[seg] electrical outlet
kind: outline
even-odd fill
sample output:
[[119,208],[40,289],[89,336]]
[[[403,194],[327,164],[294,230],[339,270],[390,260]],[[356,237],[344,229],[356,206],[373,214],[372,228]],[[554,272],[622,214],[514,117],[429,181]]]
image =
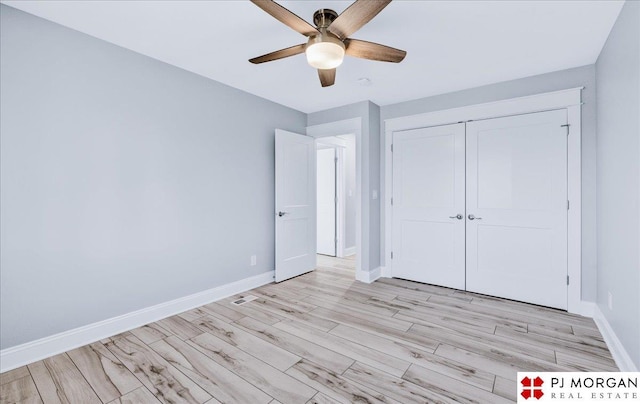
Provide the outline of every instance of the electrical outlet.
[[251,266],[255,266],[257,262],[257,260],[256,255],[251,255],[250,262],[250,264]]
[[608,308],[609,310],[613,310],[613,297],[611,293],[612,292],[608,292]]

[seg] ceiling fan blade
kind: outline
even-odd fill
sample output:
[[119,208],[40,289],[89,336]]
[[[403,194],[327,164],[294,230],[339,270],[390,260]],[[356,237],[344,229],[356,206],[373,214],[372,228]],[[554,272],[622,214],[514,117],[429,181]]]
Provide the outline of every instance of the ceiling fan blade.
[[335,67],[334,69],[318,69],[318,72],[320,80],[322,87],[327,87],[333,85],[335,81],[336,71]]
[[330,31],[341,39],[344,39],[351,35],[371,20],[391,2],[391,0],[357,0],[351,5],[331,23],[328,29]]
[[250,59],[249,61],[254,64],[258,64],[276,60],[296,55],[305,52],[305,44],[300,44],[291,47],[279,50],[257,57]]
[[318,34],[318,30],[300,17],[280,5],[274,1],[270,0],[250,0],[256,5],[269,14],[284,24],[298,32],[306,36],[310,36]]
[[344,42],[346,48],[345,53],[350,56],[372,60],[399,63],[406,57],[406,51],[375,43],[361,40],[346,38]]

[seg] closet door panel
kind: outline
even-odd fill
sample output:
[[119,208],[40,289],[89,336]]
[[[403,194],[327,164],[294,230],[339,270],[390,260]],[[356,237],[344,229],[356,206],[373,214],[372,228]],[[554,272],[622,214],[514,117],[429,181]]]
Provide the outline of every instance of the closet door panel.
[[567,131],[563,126],[567,122],[566,111],[561,110],[471,122],[467,124],[466,149],[466,209],[466,278],[467,290],[497,296],[563,309],[567,308]]
[[393,276],[416,281],[461,289],[465,288],[464,247],[465,240],[464,231],[464,124],[451,125],[398,132],[393,133],[393,203],[392,207],[393,223],[392,235],[393,243]]

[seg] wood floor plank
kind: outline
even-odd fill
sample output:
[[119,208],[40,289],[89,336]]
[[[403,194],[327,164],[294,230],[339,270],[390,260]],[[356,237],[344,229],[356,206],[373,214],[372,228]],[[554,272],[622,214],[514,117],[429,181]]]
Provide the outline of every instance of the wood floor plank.
[[232,322],[246,316],[246,314],[241,313],[233,309],[229,303],[223,304],[220,302],[214,302],[201,307],[206,309],[213,315],[218,318],[223,320],[228,319],[226,322]]
[[376,316],[375,314],[363,312],[353,308],[345,308],[338,305],[333,305],[333,308],[329,309],[322,307],[317,308],[309,313],[314,316],[325,318],[334,322],[334,324],[340,323],[347,324],[374,324],[377,326],[394,329],[405,332],[411,327],[412,322],[392,317],[384,317]]
[[203,403],[212,398],[211,396],[149,347],[132,334],[124,334],[112,337],[106,346],[142,383],[148,389],[164,403]]
[[302,293],[300,289],[292,287],[283,288],[279,285],[275,283],[269,283],[251,291],[259,291],[268,295],[282,296],[289,300],[297,301],[301,301],[305,296],[306,298],[306,293]]
[[389,294],[382,294],[370,289],[365,290],[351,286],[337,287],[333,285],[328,285],[320,283],[313,285],[305,282],[304,284],[305,288],[299,291],[300,295],[304,293],[308,296],[313,296],[321,298],[325,297],[342,298],[361,303],[367,302],[372,297],[385,301],[392,301],[397,295]]
[[304,403],[316,394],[316,390],[311,388],[288,375],[279,371],[254,357],[208,333],[205,333],[186,342],[215,361],[243,378],[284,404],[297,403]]
[[506,379],[496,375],[496,380],[494,386],[493,393],[497,395],[505,398],[514,402],[517,400],[517,381],[513,380]]
[[20,367],[0,374],[0,385],[12,382],[21,378],[30,376],[29,370],[25,365]]
[[436,351],[435,354],[454,361],[468,364],[470,366],[486,370],[494,374],[508,379],[515,380],[517,371],[568,371],[568,369],[554,364],[537,361],[533,361],[494,349],[481,353],[471,351],[446,344],[441,344]]
[[330,333],[377,350],[437,372],[488,391],[492,391],[494,380],[494,375],[460,362],[456,362],[433,354],[433,350],[429,351],[416,349],[413,347],[391,340],[342,325],[337,326]]
[[471,324],[476,328],[492,333],[497,325],[510,328],[516,331],[527,332],[528,325],[525,321],[511,319],[504,316],[500,316],[498,311],[494,310],[490,313],[486,312],[482,313],[478,311],[469,310],[468,307],[473,305],[463,302],[456,305],[445,305],[432,302],[433,297],[426,301],[417,301],[413,299],[408,299],[398,296],[397,300],[411,305],[410,309],[403,309],[399,312],[412,313],[421,316],[436,313],[441,316],[452,317]]
[[586,340],[582,343],[575,341],[569,341],[564,338],[555,338],[533,333],[520,334],[508,329],[497,327],[496,331],[496,335],[508,337],[527,343],[531,346],[547,347],[555,350],[557,356],[558,352],[567,354],[586,359],[594,363],[598,363],[600,368],[608,368],[615,367],[615,363],[608,350],[593,345]]
[[[179,316],[187,321],[191,322],[200,318],[208,315],[212,315],[212,312],[205,307],[203,306],[198,308],[197,308],[178,314],[178,316]],[[231,321],[227,321],[225,322],[229,322]]]
[[108,403],[109,404],[160,404],[160,402],[149,390],[144,387],[140,387]]
[[571,333],[571,326],[546,319],[528,315],[522,311],[518,312],[511,310],[506,310],[497,305],[488,306],[477,304],[473,304],[469,301],[462,300],[449,296],[439,296],[433,296],[429,299],[429,303],[441,306],[455,308],[466,311],[493,317],[504,320],[527,324],[534,324],[546,327],[553,327],[560,331],[560,330]]
[[27,370],[27,376],[19,378],[13,378],[9,381],[0,385],[0,403],[7,404],[19,403],[22,404],[39,404],[43,403],[33,380]]
[[305,298],[305,302],[309,302],[317,307],[323,307],[328,309],[332,309],[337,306],[338,307],[351,308],[359,310],[363,312],[369,312],[381,316],[391,317],[398,312],[398,310],[371,303],[365,303],[351,299],[341,298],[333,296],[325,296],[322,297],[312,296]]
[[246,304],[251,307],[258,307],[263,310],[269,311],[285,318],[295,320],[309,325],[323,331],[328,331],[335,327],[338,323],[327,319],[309,314],[318,309],[315,309],[309,313],[300,311],[300,310],[289,308],[287,306],[271,301],[264,299],[257,299]]
[[608,354],[609,352],[605,342],[591,337],[578,336],[571,333],[561,332],[551,328],[531,324],[528,328],[528,333],[541,335],[552,338],[556,340],[578,345],[591,350],[602,351]]
[[261,298],[267,299],[278,303],[286,305],[291,308],[304,312],[308,312],[312,310],[318,306],[303,301],[304,297],[296,296],[291,295],[286,293],[286,291],[278,291],[276,292],[271,289],[263,289],[259,288],[254,290],[251,292]]
[[593,356],[576,355],[575,353],[568,353],[560,351],[556,351],[556,360],[558,365],[569,368],[573,371],[585,372],[590,371],[616,372],[620,371],[619,369],[613,360],[609,361],[595,360]]
[[456,291],[454,289],[426,284],[394,278],[380,278],[378,281],[383,284],[391,285],[399,288],[404,289],[411,291],[417,291],[426,293],[428,295],[450,295]]
[[585,327],[577,326],[573,325],[575,326],[571,326],[572,332],[574,335],[579,336],[587,337],[595,339],[599,341],[604,342],[604,338],[602,336],[600,332],[597,328],[595,329],[589,327]]
[[272,326],[267,325],[248,317],[246,317],[234,323],[240,327],[260,338],[274,345],[287,350],[297,355],[334,371],[341,373],[353,364],[354,360],[348,357],[288,333]]
[[[286,318],[275,313],[251,306],[247,304],[240,306],[232,306],[230,302],[237,299],[224,299],[214,304],[217,306],[223,307],[222,311],[225,312],[227,308],[240,314],[240,318],[247,316],[251,317],[268,324],[274,324]],[[212,308],[214,306],[208,306],[212,310],[217,311]]]
[[44,403],[75,403],[98,404],[102,403],[96,394],[73,363],[66,353],[64,353],[27,365]]
[[306,404],[340,404],[340,401],[334,399],[320,392],[318,392],[313,398],[309,400]]
[[394,316],[394,318],[413,323],[426,324],[435,324],[448,329],[456,331],[468,332],[473,330],[489,334],[494,334],[496,325],[492,322],[484,322],[473,319],[467,316],[453,316],[448,313],[433,311],[431,313],[401,310]]
[[440,341],[417,333],[410,333],[378,325],[374,322],[358,321],[353,321],[349,323],[344,323],[344,325],[354,328],[398,342],[411,346],[418,349],[434,349],[439,345]]
[[395,403],[396,401],[389,399],[382,394],[353,382],[330,370],[325,369],[314,363],[302,360],[286,372],[292,376],[328,396],[342,403],[347,404],[360,402],[367,403]]
[[141,382],[100,342],[91,344],[69,351],[68,355],[96,393],[103,403],[111,401],[142,386]]
[[496,307],[505,310],[511,310],[517,313],[522,313],[530,316],[571,326],[575,325],[594,329],[598,329],[593,320],[586,317],[568,313],[560,310],[500,298],[483,295],[479,295],[471,293],[465,292],[468,296],[473,296],[471,304],[480,304],[491,307]]
[[480,332],[470,329],[461,328],[454,330],[420,319],[414,318],[415,323],[411,328],[410,333],[416,333],[443,342],[451,344],[475,352],[482,353],[487,352],[494,348],[509,355],[516,355],[553,363],[555,362],[555,355],[553,348],[537,345],[532,345],[519,339],[512,338]]
[[449,398],[457,403],[487,403],[496,404],[511,403],[511,401],[492,393],[458,381],[449,377],[414,364],[408,370],[402,378],[435,393]]
[[317,283],[316,287],[320,289],[339,289],[343,290],[345,294],[352,294],[358,297],[357,293],[371,297],[371,296],[376,297],[382,300],[392,300],[397,297],[399,291],[395,288],[391,288],[377,282],[369,284],[364,284],[351,280],[347,281],[331,279],[320,279]]
[[325,348],[339,353],[350,358],[361,362],[396,376],[401,376],[408,368],[410,363],[378,351],[372,350],[364,346],[324,332],[294,321],[283,321],[273,326],[277,328],[321,346]]
[[444,403],[451,404],[458,402],[435,391],[423,388],[416,384],[384,373],[362,364],[357,363],[345,372],[344,377],[381,392],[384,392],[385,395],[402,403],[436,403],[440,404]]
[[279,370],[284,371],[299,361],[301,358],[288,351],[259,338],[244,330],[235,326],[234,323],[229,324],[217,319],[213,317],[207,316],[197,320],[193,323],[203,331],[207,332],[257,358]]
[[146,325],[145,325],[129,331],[144,343],[149,344],[174,334],[157,323],[151,323]]
[[282,307],[286,307],[287,312],[294,311],[302,313],[306,313],[316,308],[316,306],[303,301],[295,301],[295,299],[288,299],[279,297],[274,293],[269,293],[263,292],[263,295],[259,295],[257,299],[252,302],[253,303],[261,304],[273,309],[282,310]]
[[176,337],[170,337],[151,344],[151,348],[204,389],[216,399],[225,403],[269,403],[273,398],[239,376],[200,352],[187,343]]
[[[404,302],[400,300],[401,296],[396,296],[396,298],[389,300],[383,300],[373,296],[369,298],[371,299],[366,300],[365,303],[378,305],[390,308],[396,310],[396,312],[400,310],[414,310],[414,304]],[[411,301],[415,301],[415,299],[410,299]]]
[[158,321],[158,324],[172,333],[172,334],[177,336],[184,340],[192,338],[202,333],[203,332],[190,322],[179,316],[175,315]]

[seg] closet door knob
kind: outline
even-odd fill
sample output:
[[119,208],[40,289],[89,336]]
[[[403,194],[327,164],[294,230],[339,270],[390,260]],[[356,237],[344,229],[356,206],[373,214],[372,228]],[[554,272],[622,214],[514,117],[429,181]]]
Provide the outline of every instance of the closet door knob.
[[449,218],[461,220],[463,219],[463,215],[462,214],[458,214],[455,216],[449,216]]
[[480,220],[483,218],[479,217],[475,217],[473,214],[469,214],[468,217],[469,220]]

